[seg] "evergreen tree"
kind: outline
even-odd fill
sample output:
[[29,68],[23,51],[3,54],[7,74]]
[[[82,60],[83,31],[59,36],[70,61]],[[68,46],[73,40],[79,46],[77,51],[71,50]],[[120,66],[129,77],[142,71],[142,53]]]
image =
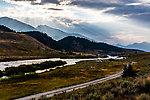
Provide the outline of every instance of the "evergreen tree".
[[131,77],[136,75],[136,74],[131,65],[132,64],[126,64],[128,65],[124,67],[124,71],[122,77]]
[[0,77],[4,76],[3,75],[3,73],[0,69]]

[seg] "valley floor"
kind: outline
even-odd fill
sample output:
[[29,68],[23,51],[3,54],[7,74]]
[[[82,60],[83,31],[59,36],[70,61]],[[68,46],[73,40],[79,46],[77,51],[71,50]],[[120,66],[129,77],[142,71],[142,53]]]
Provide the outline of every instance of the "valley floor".
[[100,78],[105,77],[118,72],[123,69],[126,64],[130,62],[134,62],[132,66],[135,71],[137,76],[124,78],[120,77],[117,79],[111,80],[104,83],[91,86],[86,88],[73,91],[74,92],[60,94],[55,96],[51,98],[40,98],[44,100],[47,99],[52,99],[56,100],[61,99],[84,100],[101,100],[99,99],[106,100],[123,100],[121,99],[128,100],[137,100],[135,99],[142,100],[150,100],[150,89],[149,91],[150,85],[150,79],[149,81],[150,73],[150,53],[144,53],[146,52],[142,53],[137,53],[125,55],[127,59],[120,60],[116,60],[96,61],[85,61],[79,62],[75,65],[72,65],[61,68],[40,74],[39,74],[34,77],[23,78],[18,76],[14,76],[7,80],[1,80],[0,85],[0,99],[3,100],[13,99],[22,97],[35,94],[49,91],[81,83],[86,82]]
[[[137,54],[131,54],[126,56],[128,56],[127,61],[130,62],[132,61],[137,62],[132,65],[134,69],[137,73],[136,72],[137,76],[131,77],[122,78],[122,77],[99,84],[87,87],[87,88],[76,90],[72,92],[68,93],[63,93],[48,99],[47,100],[51,99],[56,100],[60,99],[83,100],[150,100],[150,53],[139,53]],[[42,100],[42,98],[40,99]]]
[[54,70],[49,72],[44,72],[46,73],[39,74],[35,77],[23,79],[24,78],[15,77],[15,76],[7,80],[4,80],[0,82],[0,98],[1,100],[5,100],[17,98],[22,97],[29,95],[35,94],[48,91],[53,90],[60,88],[77,84],[100,78],[105,77],[120,71],[121,70],[122,70],[125,64],[120,61],[109,61],[109,60],[104,62],[94,61],[84,61],[80,62],[75,65],[68,66]]

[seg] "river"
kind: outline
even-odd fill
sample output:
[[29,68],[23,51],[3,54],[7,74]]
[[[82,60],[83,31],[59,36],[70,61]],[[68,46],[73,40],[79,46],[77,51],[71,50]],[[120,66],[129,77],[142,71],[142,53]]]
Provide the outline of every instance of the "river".
[[62,66],[58,66],[61,67],[69,65],[72,65],[78,63],[76,62],[91,60],[99,60],[114,59],[123,59],[123,57],[113,56],[109,56],[106,58],[95,58],[81,59],[65,59],[55,58],[45,59],[41,59],[27,60],[22,60],[14,61],[0,62],[0,70],[3,70],[1,71],[5,70],[5,68],[9,67],[13,67],[11,66],[16,67],[22,65],[24,65],[37,64],[47,61],[58,61],[59,60],[66,61],[67,64],[66,64]]

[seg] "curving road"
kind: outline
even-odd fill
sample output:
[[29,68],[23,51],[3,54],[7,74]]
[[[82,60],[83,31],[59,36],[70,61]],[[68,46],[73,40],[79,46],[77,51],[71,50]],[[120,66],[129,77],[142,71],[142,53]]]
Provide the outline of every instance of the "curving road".
[[114,79],[121,76],[123,72],[124,71],[121,71],[117,73],[104,78],[99,79],[84,83],[80,84],[67,87],[59,89],[46,92],[37,94],[36,95],[32,95],[24,97],[17,99],[15,100],[30,100],[34,98],[36,99],[34,100],[37,100],[42,97],[51,97],[55,95],[55,94],[59,94],[65,92],[70,92],[77,89],[82,88],[84,88],[90,85],[91,85],[104,82],[104,81],[108,81],[109,80]]

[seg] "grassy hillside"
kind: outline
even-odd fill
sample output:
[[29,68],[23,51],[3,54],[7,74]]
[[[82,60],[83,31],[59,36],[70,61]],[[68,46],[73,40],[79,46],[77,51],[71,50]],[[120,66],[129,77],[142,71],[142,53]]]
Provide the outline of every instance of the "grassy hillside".
[[24,34],[20,34],[13,32],[8,32],[0,31],[0,54],[1,58],[4,56],[46,56],[57,53],[57,51],[49,48],[49,47],[46,46],[41,43],[35,39],[29,36]]
[[57,42],[58,41],[56,41],[47,35],[47,34],[36,31],[32,31],[28,32],[23,32],[23,33],[28,35],[34,38],[42,43],[47,46],[54,49],[61,50],[62,49],[62,45],[61,47]]

